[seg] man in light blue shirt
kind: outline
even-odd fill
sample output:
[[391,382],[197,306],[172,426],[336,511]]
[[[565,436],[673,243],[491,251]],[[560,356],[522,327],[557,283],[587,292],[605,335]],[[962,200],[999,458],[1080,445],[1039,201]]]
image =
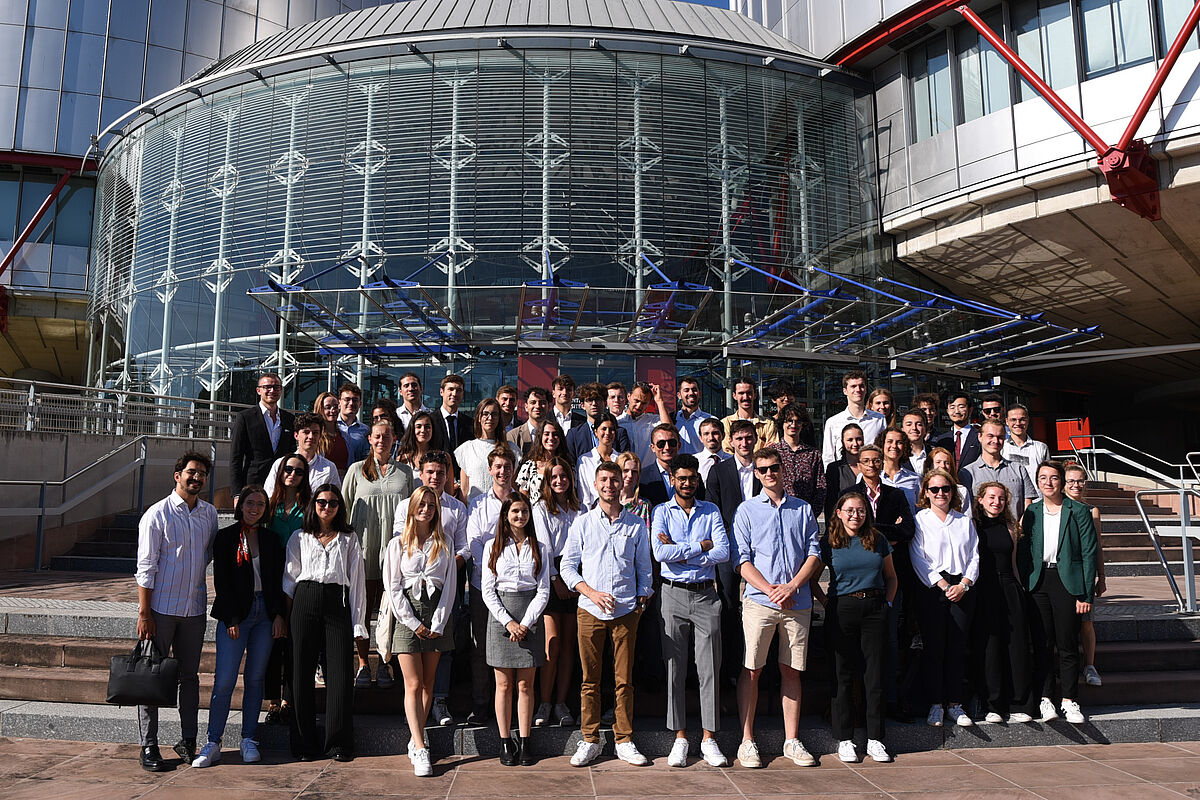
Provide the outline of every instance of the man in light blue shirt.
[[677,393],[679,406],[674,418],[674,425],[678,429],[681,442],[681,453],[696,454],[704,451],[704,445],[700,436],[699,426],[706,419],[713,418],[711,414],[700,410],[699,405],[701,394],[699,382],[693,377],[685,377],[679,380]]
[[638,766],[649,763],[632,742],[633,662],[638,625],[645,602],[653,592],[651,557],[648,530],[641,518],[621,507],[622,469],[613,462],[603,462],[597,467],[595,482],[597,506],[577,518],[569,530],[558,573],[566,585],[580,594],[578,624],[579,653],[582,664],[581,709],[581,730],[583,738],[571,760],[572,766],[587,766],[599,753],[601,663],[606,641],[611,637],[616,700],[613,730],[618,758]]
[[745,768],[762,766],[754,736],[754,723],[761,672],[766,663],[769,647],[777,631],[780,637],[779,652],[782,702],[785,730],[784,755],[800,766],[816,766],[816,762],[798,739],[801,686],[799,673],[805,669],[812,600],[808,584],[821,570],[819,531],[811,505],[785,493],[780,453],[771,449],[761,449],[754,453],[754,469],[762,488],[761,494],[743,501],[736,513],[733,526],[736,568],[746,584],[742,606],[745,655],[738,686],[739,715],[743,726],[743,740],[738,751],[738,759]]
[[[340,411],[337,423],[348,449],[348,465],[365,459],[369,451],[368,437],[370,433],[369,427],[357,419],[362,405],[362,391],[356,384],[348,383],[340,387],[338,393]],[[397,437],[401,431],[396,431]]]
[[698,460],[690,454],[674,456],[668,464],[674,489],[673,498],[653,509],[651,543],[655,558],[660,564],[661,587],[660,608],[664,631],[663,648],[668,673],[667,728],[677,733],[668,761],[670,767],[686,767],[689,746],[686,735],[685,683],[688,672],[688,638],[692,634],[700,693],[702,726],[701,753],[707,763],[717,767],[727,766],[727,760],[714,739],[719,726],[719,675],[722,656],[721,639],[721,602],[716,585],[716,565],[728,561],[730,554],[728,538],[720,512],[715,504],[695,499],[700,484]]

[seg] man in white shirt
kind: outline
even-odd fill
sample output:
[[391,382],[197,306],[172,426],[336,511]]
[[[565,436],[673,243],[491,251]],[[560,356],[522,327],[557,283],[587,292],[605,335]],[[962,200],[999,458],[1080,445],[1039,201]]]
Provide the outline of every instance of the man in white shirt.
[[[314,491],[326,483],[332,483],[340,488],[343,483],[334,463],[318,452],[317,448],[322,434],[323,426],[321,418],[313,413],[301,413],[296,416],[294,435],[296,446],[295,453],[303,457],[309,464],[308,479],[310,489]],[[263,486],[269,498],[275,489],[278,470],[284,459],[280,458],[272,464]]]
[[1049,458],[1047,445],[1028,436],[1030,419],[1028,407],[1020,404],[1014,404],[1008,408],[1006,416],[1008,436],[1003,445],[1002,454],[1005,459],[1019,464],[1025,468],[1036,486],[1037,467]]
[[442,378],[439,390],[442,404],[436,417],[442,426],[441,431],[446,450],[452,457],[455,451],[460,444],[475,438],[475,421],[473,416],[460,410],[460,405],[465,393],[465,383],[461,375],[449,374]]
[[928,453],[927,442],[927,434],[928,422],[925,414],[921,409],[913,408],[904,414],[902,421],[902,429],[909,442],[910,448],[909,464],[912,470],[919,476],[924,473],[924,468]]
[[[627,433],[631,450],[637,455],[643,465],[648,463],[652,455],[651,451],[650,436],[655,426],[661,423],[671,423],[671,418],[665,407],[661,394],[661,386],[639,381],[629,393],[627,413],[618,416],[618,423]],[[655,402],[657,414],[645,410],[652,398]],[[613,391],[610,384],[610,400]]]
[[699,409],[701,394],[699,381],[691,377],[684,377],[679,380],[677,392],[679,406],[674,418],[673,424],[678,430],[681,442],[679,452],[696,455],[704,448],[699,433],[699,427],[703,420],[714,416]]
[[[140,640],[153,640],[161,657],[171,655],[179,661],[179,709],[181,738],[173,749],[187,765],[195,759],[199,700],[198,672],[208,611],[206,571],[218,525],[217,510],[199,498],[211,471],[211,461],[202,454],[187,452],[176,461],[174,473],[175,489],[169,496],[148,508],[139,521],[136,578],[138,589],[138,612],[137,633]],[[138,706],[140,764],[149,772],[163,772],[169,768],[158,750],[158,707]]]
[[[735,381],[734,396],[737,406],[734,412],[721,420],[727,432],[732,422],[742,418],[753,423],[758,439],[755,450],[762,448],[778,440],[778,432],[773,419],[756,414],[757,386],[753,381],[743,378]],[[734,449],[732,443],[727,439],[724,444],[724,449],[731,453]]]
[[852,423],[858,424],[863,430],[865,443],[873,443],[886,426],[886,419],[881,413],[867,409],[865,405],[865,399],[867,395],[867,378],[864,372],[856,370],[845,373],[842,382],[844,395],[848,403],[845,410],[828,418],[825,422],[822,434],[822,464],[827,467],[841,456],[841,436],[843,428]]
[[696,455],[699,463],[699,471],[702,481],[707,485],[710,473],[714,466],[727,459],[733,457],[732,453],[723,449],[722,444],[725,432],[722,422],[714,417],[704,420],[700,425],[699,430],[704,449]]
[[565,433],[575,426],[586,422],[583,413],[571,411],[576,391],[576,383],[570,375],[560,374],[554,380],[551,388],[554,403],[553,410],[554,416]]
[[467,509],[466,546],[458,554],[472,562],[470,577],[470,605],[472,638],[474,647],[472,654],[472,677],[473,709],[468,717],[467,724],[482,724],[489,716],[491,668],[486,663],[486,629],[490,616],[482,597],[482,573],[486,559],[484,553],[485,545],[496,535],[502,504],[511,492],[516,471],[516,458],[510,448],[498,448],[488,454],[488,466],[493,485],[489,491],[475,497]]
[[[431,411],[423,402],[423,387],[420,377],[413,372],[408,372],[401,377],[399,385],[399,393],[402,399],[402,403],[396,411],[406,431],[411,425],[412,417],[420,411]],[[398,430],[397,435],[402,434]]]

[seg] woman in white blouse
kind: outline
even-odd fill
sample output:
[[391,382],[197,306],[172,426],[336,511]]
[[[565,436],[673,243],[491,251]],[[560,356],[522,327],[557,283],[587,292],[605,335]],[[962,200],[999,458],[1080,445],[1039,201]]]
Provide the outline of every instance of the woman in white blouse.
[[962,727],[974,724],[961,707],[962,686],[968,638],[975,605],[975,595],[969,591],[979,575],[978,539],[972,518],[963,512],[956,479],[946,470],[934,469],[924,474],[918,505],[920,509],[915,517],[916,533],[910,544],[912,565],[917,577],[926,587],[917,597],[918,620],[923,641],[922,666],[926,683],[926,691],[931,705],[927,721],[930,726],[941,726],[945,715]]
[[[501,423],[501,410],[498,402],[493,398],[487,398],[479,404],[475,412],[475,437],[459,445],[452,455],[459,467],[459,485],[463,502],[469,504],[472,499],[489,491],[493,483],[489,470],[488,456],[497,445],[506,443],[504,427]],[[519,461],[522,454],[515,445],[507,443]]]
[[558,575],[557,569],[570,527],[582,509],[575,491],[573,470],[568,460],[560,458],[551,461],[543,474],[541,485],[548,489],[532,507],[535,532],[551,561],[551,592],[543,618],[545,629],[546,658],[541,677],[541,702],[534,717],[535,727],[550,723],[566,727],[574,726],[575,720],[566,702],[573,675],[577,629],[576,617],[579,595],[566,586]]
[[597,500],[594,485],[597,467],[601,463],[614,460],[614,449],[619,429],[619,424],[615,416],[609,412],[601,412],[594,428],[598,444],[592,450],[580,457],[578,468],[578,489],[580,500],[585,508],[589,507]]
[[[335,484],[324,484],[316,489],[304,516],[303,529],[289,539],[282,586],[288,598],[289,626],[293,642],[294,751],[301,761],[310,761],[330,750],[337,761],[353,760],[352,691],[351,660],[345,656],[356,640],[367,641],[364,560],[358,538],[348,521],[342,494]],[[321,652],[328,653],[326,672],[325,743],[322,749],[317,740],[314,675]]]
[[[501,744],[501,763],[507,766],[534,764],[529,741],[533,720],[534,706],[533,687],[536,670],[544,662],[545,646],[541,619],[550,594],[551,558],[538,540],[532,521],[532,511],[528,498],[520,492],[513,492],[502,503],[496,534],[484,550],[487,561],[482,571],[482,595],[489,612],[486,652],[487,663],[494,668],[496,682],[495,711]],[[517,689],[518,736],[515,745],[510,737],[514,683]]]
[[454,644],[452,627],[456,585],[456,562],[453,547],[442,529],[440,501],[437,492],[423,485],[416,489],[409,500],[403,531],[389,542],[384,555],[383,575],[386,597],[396,616],[390,651],[397,654],[405,686],[405,710],[410,732],[409,753],[416,777],[432,776],[430,755],[424,739],[424,725],[432,706],[435,675],[441,653],[452,650]]

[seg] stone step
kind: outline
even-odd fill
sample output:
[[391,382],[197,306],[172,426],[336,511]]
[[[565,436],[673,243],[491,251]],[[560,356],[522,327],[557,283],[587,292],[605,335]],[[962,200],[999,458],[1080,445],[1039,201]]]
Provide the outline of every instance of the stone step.
[[[108,670],[112,656],[129,654],[133,645],[129,639],[79,638],[49,636],[0,634],[0,664],[11,666],[44,667],[50,668],[59,667],[86,669]],[[203,647],[200,668],[201,673],[212,673],[215,668],[215,644],[207,641]]]
[[1105,679],[1109,672],[1152,672],[1162,670],[1200,670],[1200,640],[1184,641],[1142,642],[1101,642],[1097,643],[1096,662]]
[[1140,533],[1148,536],[1146,525],[1139,516],[1135,515],[1102,516],[1101,529],[1104,533]]
[[133,575],[136,570],[136,555],[131,557],[103,556],[85,556],[63,555],[51,558],[51,569],[59,571],[72,571],[118,573]]
[[1148,533],[1142,532],[1131,533],[1119,532],[1110,532],[1106,530],[1101,533],[1100,542],[1102,547],[1106,549],[1113,547],[1152,547],[1151,540]]
[[[1163,568],[1160,562],[1156,559],[1152,561],[1141,562],[1105,563],[1105,569],[1106,575],[1114,577],[1149,576],[1158,576],[1163,575]],[[1182,576],[1183,568],[1182,561],[1168,561],[1175,575]]]
[[[1148,563],[1158,563],[1157,552],[1150,543],[1143,546],[1121,546],[1104,548],[1104,561],[1106,565],[1125,562]],[[1163,547],[1163,551],[1168,561],[1182,563],[1183,557],[1182,547]]]
[[[92,704],[103,704],[107,695],[108,665],[102,669],[67,667],[0,666],[0,699],[42,702],[62,702]],[[207,709],[211,697],[213,678],[212,673],[201,673],[200,678],[200,705]],[[233,694],[233,707],[241,709],[242,686],[240,680]]]
[[[934,750],[984,747],[1074,745],[1091,743],[1195,741],[1200,738],[1200,706],[1184,704],[1140,707],[1130,705],[1085,707],[1089,722],[1075,727],[1060,719],[1050,723],[930,727],[923,723],[887,724],[888,750],[899,755]],[[137,743],[137,723],[135,710],[100,704],[0,701],[0,736],[125,743]],[[495,725],[479,726],[429,726],[425,737],[435,755],[472,755],[493,758],[500,753]],[[403,716],[354,716],[355,751],[362,757],[406,753],[409,729]],[[638,715],[635,719],[633,739],[643,753],[653,759],[662,759],[669,751],[675,734],[664,729],[661,718]],[[578,728],[548,727],[534,730],[533,743],[537,755],[546,757],[572,754],[580,737]],[[808,749],[820,758],[835,758],[836,746],[827,723],[817,716],[802,716],[799,734]],[[780,753],[783,742],[782,720],[774,710],[761,707],[756,723],[756,738],[764,753]],[[289,746],[288,726],[260,724],[257,735],[263,750],[286,752]],[[726,716],[716,739],[730,758],[736,751],[741,732],[736,718]],[[179,737],[178,717],[172,709],[160,713],[160,741],[173,742]],[[241,713],[233,711],[226,726],[226,741],[235,740]],[[605,753],[612,755],[612,731],[606,726],[600,732]],[[200,731],[206,730],[207,712],[200,710]]]
[[137,541],[129,542],[101,540],[93,539],[76,543],[66,557],[73,558],[110,557],[131,559],[136,559],[137,551]]
[[99,542],[97,541],[110,542],[123,542],[136,544],[137,540],[137,527],[132,527],[128,528],[122,527],[105,527],[97,530],[96,532],[88,541]]
[[[1138,510],[1134,501],[1124,502],[1117,500],[1102,500],[1095,504],[1103,517],[1107,514],[1125,514],[1136,515]],[[1157,506],[1147,506],[1145,509],[1147,516],[1154,517],[1169,516],[1176,513],[1171,509]]]
[[1166,670],[1127,672],[1105,671],[1102,675],[1103,685],[1098,687],[1081,683],[1079,702],[1085,706],[1111,704],[1116,700],[1132,704],[1193,703],[1200,701],[1200,669],[1184,670]]

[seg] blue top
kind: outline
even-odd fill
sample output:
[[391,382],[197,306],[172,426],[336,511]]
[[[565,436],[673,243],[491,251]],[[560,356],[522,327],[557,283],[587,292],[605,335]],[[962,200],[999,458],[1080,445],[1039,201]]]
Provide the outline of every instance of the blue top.
[[865,549],[859,537],[852,537],[846,546],[832,549],[826,537],[821,542],[821,558],[831,571],[828,592],[830,596],[842,596],[855,592],[885,588],[883,569],[884,558],[890,554],[892,549],[885,536],[878,534],[874,550]]
[[[704,501],[696,501],[690,515],[673,498],[653,509],[650,538],[653,555],[660,564],[660,575],[668,580],[692,583],[715,580],[717,564],[727,562],[730,557],[730,546],[720,511],[715,504]],[[714,546],[707,552],[703,551],[700,542],[711,540]],[[666,533],[673,543],[664,545],[659,539],[660,533]]]
[[[780,584],[792,580],[799,572],[808,558],[820,556],[819,531],[811,506],[805,501],[786,494],[778,508],[764,492],[743,502],[737,510],[733,525],[734,545],[736,549],[735,567],[747,562],[752,563],[770,584]],[[812,600],[809,588],[806,582],[794,593],[792,610],[801,610],[812,607]],[[747,582],[744,597],[766,607],[779,608],[777,604],[770,602],[764,593]]]
[[370,428],[356,419],[353,423],[348,424],[339,416],[337,422],[340,431],[346,443],[350,454],[348,462],[352,464],[366,458],[370,451],[368,440]]
[[602,612],[586,595],[579,598],[579,607],[597,618],[611,621],[635,610],[638,597],[650,597],[653,593],[652,570],[648,530],[643,519],[624,509],[615,520],[610,521],[601,507],[597,506],[575,518],[568,533],[559,568],[559,575],[567,586],[573,589],[581,582],[586,582],[592,589],[612,595],[615,602],[613,613]]

